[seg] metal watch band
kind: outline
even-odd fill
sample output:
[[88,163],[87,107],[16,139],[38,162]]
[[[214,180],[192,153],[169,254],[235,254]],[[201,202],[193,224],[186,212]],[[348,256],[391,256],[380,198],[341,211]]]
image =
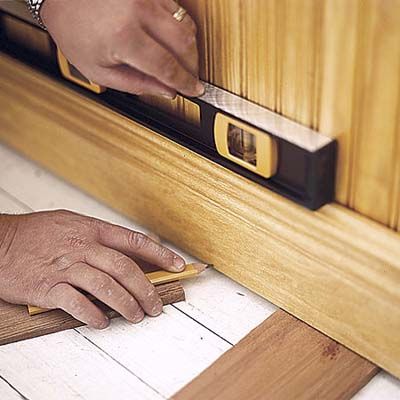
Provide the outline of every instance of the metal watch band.
[[46,29],[46,28],[40,16],[40,10],[45,0],[25,0],[31,13],[33,17],[39,24],[42,28]]

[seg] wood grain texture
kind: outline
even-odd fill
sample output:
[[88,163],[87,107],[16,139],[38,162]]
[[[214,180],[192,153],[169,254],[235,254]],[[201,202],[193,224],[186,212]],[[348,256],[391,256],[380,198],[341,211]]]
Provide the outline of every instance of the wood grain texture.
[[[44,313],[32,316],[29,315],[26,307],[24,306],[10,304],[0,300],[0,345],[11,343],[35,337],[83,326],[84,324],[61,310],[54,310]],[[156,289],[161,297],[164,305],[170,304],[185,300],[185,294],[182,285],[178,281],[157,286]],[[99,302],[94,302],[104,311],[109,318],[114,318],[120,315]]]
[[233,348],[222,355],[218,360],[172,398],[174,400],[204,399],[211,400],[252,400],[261,399],[288,400],[292,399],[301,400],[323,399],[328,400],[338,399],[343,400],[349,399],[363,387],[379,370],[376,366],[283,311],[278,311],[256,328]]
[[316,212],[309,211],[241,177],[93,102],[2,55],[0,61],[0,122],[4,128],[0,133],[4,141],[129,216],[196,257],[211,263],[220,271],[396,375],[400,376],[400,238],[395,232],[338,205],[329,205]]
[[339,147],[336,175],[336,200],[343,204],[348,204],[350,185],[350,167],[354,143],[352,142],[353,104],[353,98],[349,93],[354,84],[356,53],[357,25],[355,22],[358,16],[358,2],[345,0],[329,0],[324,3],[322,31],[321,56],[321,67],[319,129],[330,136],[337,138]]
[[400,2],[396,0],[382,2],[374,0],[366,0],[360,9],[359,38],[356,55],[358,62],[356,67],[355,86],[354,120],[352,166],[350,181],[351,188],[349,202],[350,207],[372,218],[390,226],[393,199],[392,194],[395,187],[396,172],[399,156],[398,150],[399,134],[398,128],[400,97]]
[[201,60],[200,76],[206,80],[338,139],[339,143],[339,156],[337,165],[336,198],[338,202],[393,228],[397,225],[398,211],[393,205],[399,202],[398,180],[395,175],[400,134],[396,126],[399,120],[400,86],[400,0],[304,0],[181,0],[198,25]]

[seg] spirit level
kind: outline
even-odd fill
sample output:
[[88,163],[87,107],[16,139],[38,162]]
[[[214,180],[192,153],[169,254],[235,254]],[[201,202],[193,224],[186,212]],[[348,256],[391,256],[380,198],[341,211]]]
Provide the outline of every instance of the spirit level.
[[[3,49],[59,78],[62,77],[73,83],[72,87],[86,95],[162,135],[166,136],[216,162],[304,206],[314,210],[333,200],[337,141],[240,97],[207,83],[204,95],[198,98],[182,99],[188,108],[195,111],[198,121],[183,119],[148,104],[135,96],[104,88],[88,80],[56,50],[51,38],[47,36],[53,50],[49,52],[48,57],[33,57],[22,44],[12,39],[18,37],[15,32],[20,32],[28,22],[19,18],[16,26],[6,28],[8,43]],[[31,22],[29,26],[31,36],[46,33]]]

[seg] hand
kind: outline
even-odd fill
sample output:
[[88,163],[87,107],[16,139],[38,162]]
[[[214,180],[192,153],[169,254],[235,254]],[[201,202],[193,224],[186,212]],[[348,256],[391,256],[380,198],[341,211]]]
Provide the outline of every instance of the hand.
[[188,96],[197,96],[203,94],[204,88],[198,79],[198,54],[196,42],[196,26],[188,14],[180,23],[172,17],[173,13],[178,9],[178,5],[172,0],[46,0],[41,7],[41,17],[50,34],[69,61],[87,78],[100,85],[135,94],[146,94],[161,95],[172,98],[179,92]]
[[129,321],[138,322],[144,318],[144,312],[154,317],[162,312],[162,302],[154,287],[131,257],[137,258],[167,270],[175,272],[184,268],[184,260],[167,248],[152,240],[143,234],[92,218],[65,211],[53,211],[21,215],[0,215],[0,298],[11,303],[36,305],[45,308],[61,308],[79,320],[95,328],[105,328],[109,322],[105,314],[76,288],[83,289],[118,312]]

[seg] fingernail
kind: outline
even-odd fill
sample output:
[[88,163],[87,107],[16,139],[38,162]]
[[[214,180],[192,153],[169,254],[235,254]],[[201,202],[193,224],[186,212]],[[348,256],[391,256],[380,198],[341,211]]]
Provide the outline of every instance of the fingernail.
[[156,304],[153,308],[151,312],[152,317],[153,316],[157,316],[161,314],[163,309],[163,304],[161,300],[158,300]]
[[135,316],[132,321],[134,323],[138,323],[142,321],[144,317],[144,315],[143,311],[139,311],[141,312],[138,312]]
[[196,85],[196,88],[195,89],[198,96],[199,96],[203,95],[205,91],[205,87],[204,84],[202,84],[199,80]]
[[185,267],[185,263],[180,257],[176,256],[174,256],[173,265],[177,270],[181,271]]
[[99,330],[100,329],[104,329],[108,327],[110,322],[108,318],[104,318],[104,320],[100,321],[96,324]]

